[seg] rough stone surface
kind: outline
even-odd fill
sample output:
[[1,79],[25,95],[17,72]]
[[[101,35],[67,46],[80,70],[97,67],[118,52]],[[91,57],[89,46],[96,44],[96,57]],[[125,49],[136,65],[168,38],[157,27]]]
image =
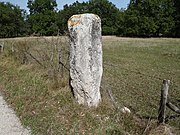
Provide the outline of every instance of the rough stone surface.
[[97,106],[101,99],[100,90],[100,86],[102,75],[103,70],[102,65],[102,45],[101,26],[101,22],[100,18],[96,15],[92,14],[82,14],[78,15],[73,15],[68,21],[68,27],[70,34],[70,70],[71,84],[74,94],[74,95],[77,100],[79,104],[83,104],[89,106]]
[[29,135],[31,134],[30,130],[28,130],[22,127],[22,126],[19,119],[15,114],[15,112],[11,109],[9,107],[6,103],[1,95],[0,96],[0,135]]

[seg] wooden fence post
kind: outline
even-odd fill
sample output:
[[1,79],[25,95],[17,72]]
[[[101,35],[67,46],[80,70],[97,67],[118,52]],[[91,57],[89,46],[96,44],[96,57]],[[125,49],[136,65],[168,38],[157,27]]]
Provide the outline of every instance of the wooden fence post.
[[4,50],[4,41],[3,41],[0,46],[1,50],[2,53]]
[[63,67],[62,62],[63,64],[62,57],[62,51],[60,47],[58,50],[58,69],[62,70],[61,71],[61,75],[63,79],[64,75],[63,72],[64,74],[63,70]]
[[180,108],[179,108],[175,105],[169,101],[167,103],[167,107],[168,107],[173,111],[179,114],[180,114]]
[[10,45],[12,45],[11,48],[12,53],[14,53],[15,52],[14,47],[14,42]]
[[165,116],[166,106],[167,100],[168,92],[170,81],[171,80],[163,80],[163,82],[161,92],[161,96],[160,105],[158,113],[158,119],[159,123],[165,123]]

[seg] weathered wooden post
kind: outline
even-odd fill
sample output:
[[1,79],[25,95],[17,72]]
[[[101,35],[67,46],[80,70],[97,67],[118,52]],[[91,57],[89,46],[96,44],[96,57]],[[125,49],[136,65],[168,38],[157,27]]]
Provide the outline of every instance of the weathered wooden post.
[[179,108],[175,105],[169,101],[167,103],[167,107],[168,107],[173,111],[176,113],[180,114],[180,108]]
[[0,46],[1,52],[5,51],[4,50],[4,41],[3,41]]
[[167,100],[168,92],[170,81],[171,80],[163,80],[163,82],[161,92],[161,96],[160,105],[158,113],[158,119],[159,123],[165,123],[165,116],[166,106]]
[[12,53],[16,52],[15,51],[14,47],[14,43],[13,41],[11,48]]
[[78,103],[81,104],[89,106],[94,106],[96,107],[101,100],[100,90],[100,86],[103,69],[102,66],[102,46],[101,25],[101,21],[99,17],[97,15],[93,14],[82,14],[78,15],[73,15],[68,21],[68,27],[70,35],[70,72],[71,84],[74,95]]

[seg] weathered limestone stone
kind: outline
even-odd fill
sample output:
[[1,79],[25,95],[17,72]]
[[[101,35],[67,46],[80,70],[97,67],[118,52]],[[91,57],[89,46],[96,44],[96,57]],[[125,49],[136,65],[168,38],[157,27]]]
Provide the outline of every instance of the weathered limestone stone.
[[82,14],[78,15],[73,15],[68,21],[68,27],[70,34],[70,72],[71,84],[74,94],[74,95],[77,100],[79,104],[81,104],[89,106],[97,106],[101,99],[100,90],[100,86],[102,75],[103,70],[102,65],[102,47],[101,26],[101,22],[100,18],[96,15],[92,14]]

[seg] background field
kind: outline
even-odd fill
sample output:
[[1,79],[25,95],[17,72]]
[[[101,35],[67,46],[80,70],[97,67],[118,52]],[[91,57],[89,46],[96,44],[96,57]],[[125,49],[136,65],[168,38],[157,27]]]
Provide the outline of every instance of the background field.
[[[0,54],[0,74],[1,90],[9,104],[13,106],[24,125],[30,127],[34,134],[122,134],[153,134],[157,128],[157,119],[162,79],[169,79],[171,82],[169,92],[169,99],[179,105],[180,97],[180,39],[164,38],[124,38],[107,36],[103,38],[103,52],[104,70],[101,89],[102,98],[102,102],[98,108],[88,108],[77,105],[73,98],[69,85],[68,58],[69,53],[68,48],[68,40],[64,37],[32,38],[6,39],[4,52]],[[169,118],[167,122],[176,134],[180,134],[180,117],[169,110],[166,111]],[[133,112],[130,114],[122,114],[114,104],[109,96],[108,91],[111,91],[117,105],[121,107],[126,106]],[[61,51],[61,63],[58,63],[59,51]],[[164,131],[162,129],[157,133],[164,132]],[[4,41],[1,38],[0,42]]]

